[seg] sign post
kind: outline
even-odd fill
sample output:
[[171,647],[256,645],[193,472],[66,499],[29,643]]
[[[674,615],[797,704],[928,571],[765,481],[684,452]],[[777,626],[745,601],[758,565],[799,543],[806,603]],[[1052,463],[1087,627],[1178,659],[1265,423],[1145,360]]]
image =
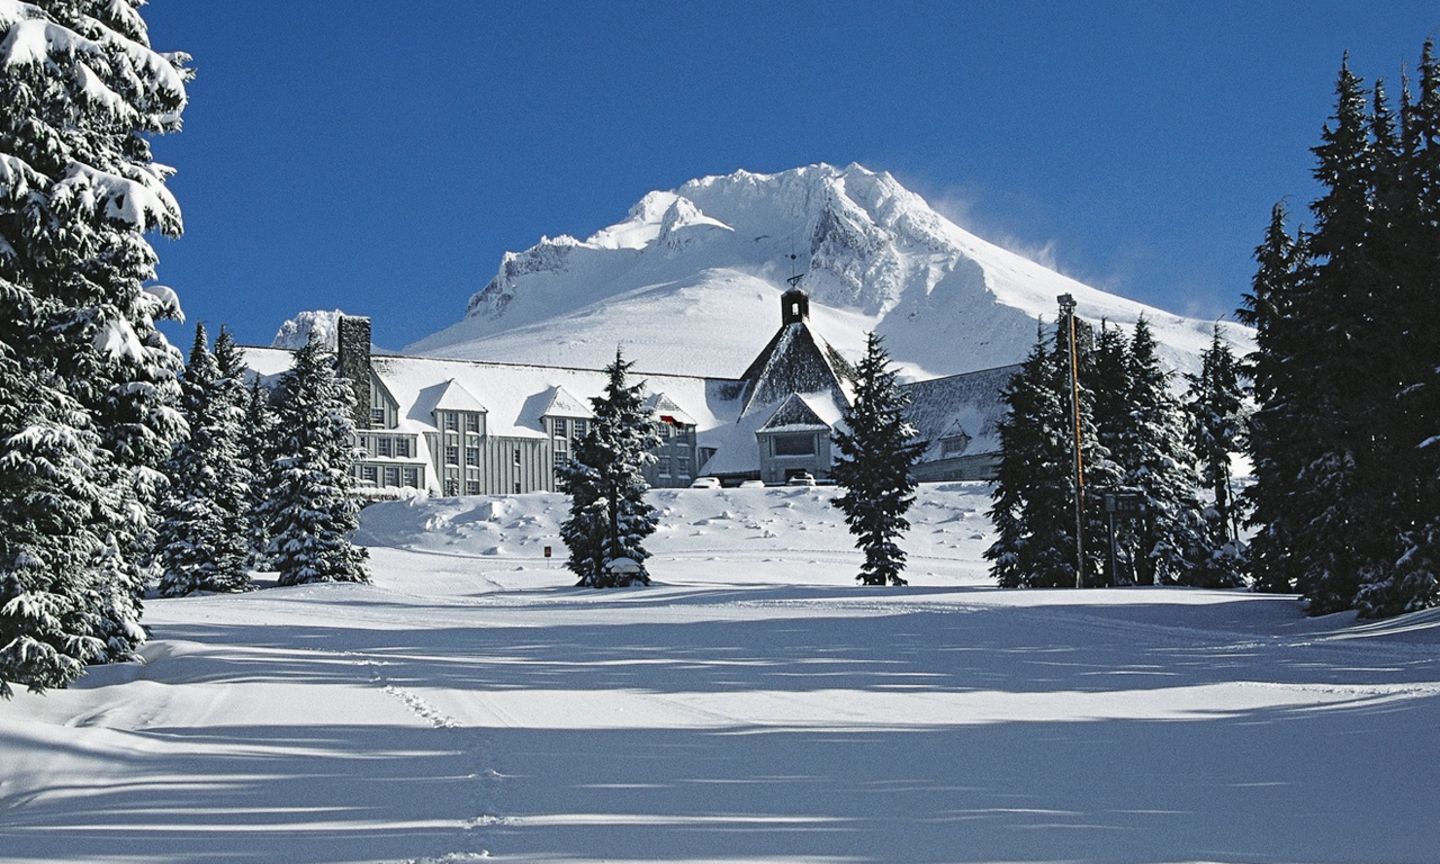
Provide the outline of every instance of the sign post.
[[1117,538],[1115,528],[1117,515],[1127,519],[1140,516],[1144,509],[1143,498],[1136,492],[1106,492],[1103,497],[1105,509],[1107,514],[1109,548],[1108,581],[1111,586],[1117,585]]

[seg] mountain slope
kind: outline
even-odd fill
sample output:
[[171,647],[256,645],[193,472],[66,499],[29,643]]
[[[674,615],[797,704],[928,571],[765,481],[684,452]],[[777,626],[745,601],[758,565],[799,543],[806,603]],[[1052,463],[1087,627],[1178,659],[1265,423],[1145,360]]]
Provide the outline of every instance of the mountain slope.
[[[464,320],[408,347],[407,352],[464,358],[597,366],[612,358],[617,342],[645,369],[734,377],[745,368],[779,324],[778,299],[794,262],[812,299],[812,323],[837,350],[858,357],[869,328],[884,334],[893,357],[919,378],[1019,362],[1033,341],[1037,315],[1054,322],[1057,294],[1074,295],[1081,317],[1131,326],[1142,313],[1150,319],[1168,362],[1186,371],[1195,367],[1197,354],[1208,344],[1211,323],[1177,315],[1092,288],[976,237],[945,219],[887,173],[819,164],[768,175],[743,171],[693,180],[672,191],[650,192],[630,210],[628,218],[582,241],[566,236],[545,239],[522,253],[507,253],[495,277],[470,300]],[[1231,337],[1248,343],[1249,333],[1235,326]]]

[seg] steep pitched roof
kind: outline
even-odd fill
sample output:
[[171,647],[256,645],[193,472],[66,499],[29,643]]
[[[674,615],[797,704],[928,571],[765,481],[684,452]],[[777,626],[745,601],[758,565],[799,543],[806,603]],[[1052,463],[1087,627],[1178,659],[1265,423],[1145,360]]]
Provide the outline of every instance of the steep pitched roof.
[[848,397],[841,375],[849,373],[848,365],[834,349],[813,333],[804,321],[783,325],[741,377],[746,383],[742,406],[742,416],[759,407],[779,401],[794,393],[831,392],[839,403],[848,404]]
[[484,405],[468,390],[454,378],[448,378],[430,410],[476,411],[481,412],[487,411]]
[[556,385],[551,389],[543,406],[540,411],[538,417],[594,418],[593,411],[586,405],[584,401],[576,397],[561,386]]
[[668,420],[683,425],[694,426],[698,425],[694,417],[689,414],[667,395],[661,391],[651,395],[645,400],[645,404],[655,418],[661,420]]
[[955,436],[962,432],[971,439],[965,450],[966,455],[999,452],[997,426],[1007,409],[1002,397],[1005,389],[1020,367],[1013,365],[906,384],[901,387],[912,400],[906,416],[917,429],[916,438],[929,443],[920,460],[929,461],[943,458],[941,439]]

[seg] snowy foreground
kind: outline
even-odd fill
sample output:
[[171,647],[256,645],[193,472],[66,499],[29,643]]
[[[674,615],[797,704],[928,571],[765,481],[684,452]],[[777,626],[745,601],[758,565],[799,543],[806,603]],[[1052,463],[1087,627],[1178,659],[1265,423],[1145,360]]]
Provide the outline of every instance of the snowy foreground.
[[1440,827],[1434,819],[1440,749],[1440,615],[1359,625],[1348,615],[1308,621],[1289,598],[1173,589],[1004,592],[988,587],[980,554],[988,539],[983,487],[925,487],[912,534],[911,588],[861,589],[850,584],[857,561],[824,489],[655,492],[666,513],[650,589],[584,592],[541,557],[564,503],[550,494],[373,506],[364,514],[376,585],[270,589],[248,595],[150,601],[147,663],[98,669],[69,690],[0,704],[0,859],[7,861],[328,861],[889,862],[1426,862],[1440,857]]

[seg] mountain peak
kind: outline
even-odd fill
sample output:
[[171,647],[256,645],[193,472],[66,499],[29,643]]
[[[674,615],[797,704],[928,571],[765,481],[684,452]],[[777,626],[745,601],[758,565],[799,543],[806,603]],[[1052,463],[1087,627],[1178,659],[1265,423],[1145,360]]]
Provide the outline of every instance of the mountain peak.
[[[778,325],[776,300],[794,271],[812,300],[817,330],[845,356],[859,356],[867,329],[884,334],[893,357],[914,377],[947,374],[1018,362],[1033,343],[1036,317],[1053,317],[1058,294],[1073,294],[1083,317],[1129,324],[1146,315],[1170,364],[1188,371],[1209,340],[1211,322],[1188,319],[1087,286],[983,240],[953,224],[889,174],[855,163],[842,167],[817,163],[768,174],[743,170],[693,179],[673,189],[650,191],[630,208],[626,218],[582,240],[566,236],[544,239],[524,252],[506,253],[495,276],[470,299],[465,319],[409,349],[437,355],[593,366],[602,364],[620,341],[645,369],[733,376],[746,367]],[[1249,334],[1237,326],[1234,336],[1243,343]]]

